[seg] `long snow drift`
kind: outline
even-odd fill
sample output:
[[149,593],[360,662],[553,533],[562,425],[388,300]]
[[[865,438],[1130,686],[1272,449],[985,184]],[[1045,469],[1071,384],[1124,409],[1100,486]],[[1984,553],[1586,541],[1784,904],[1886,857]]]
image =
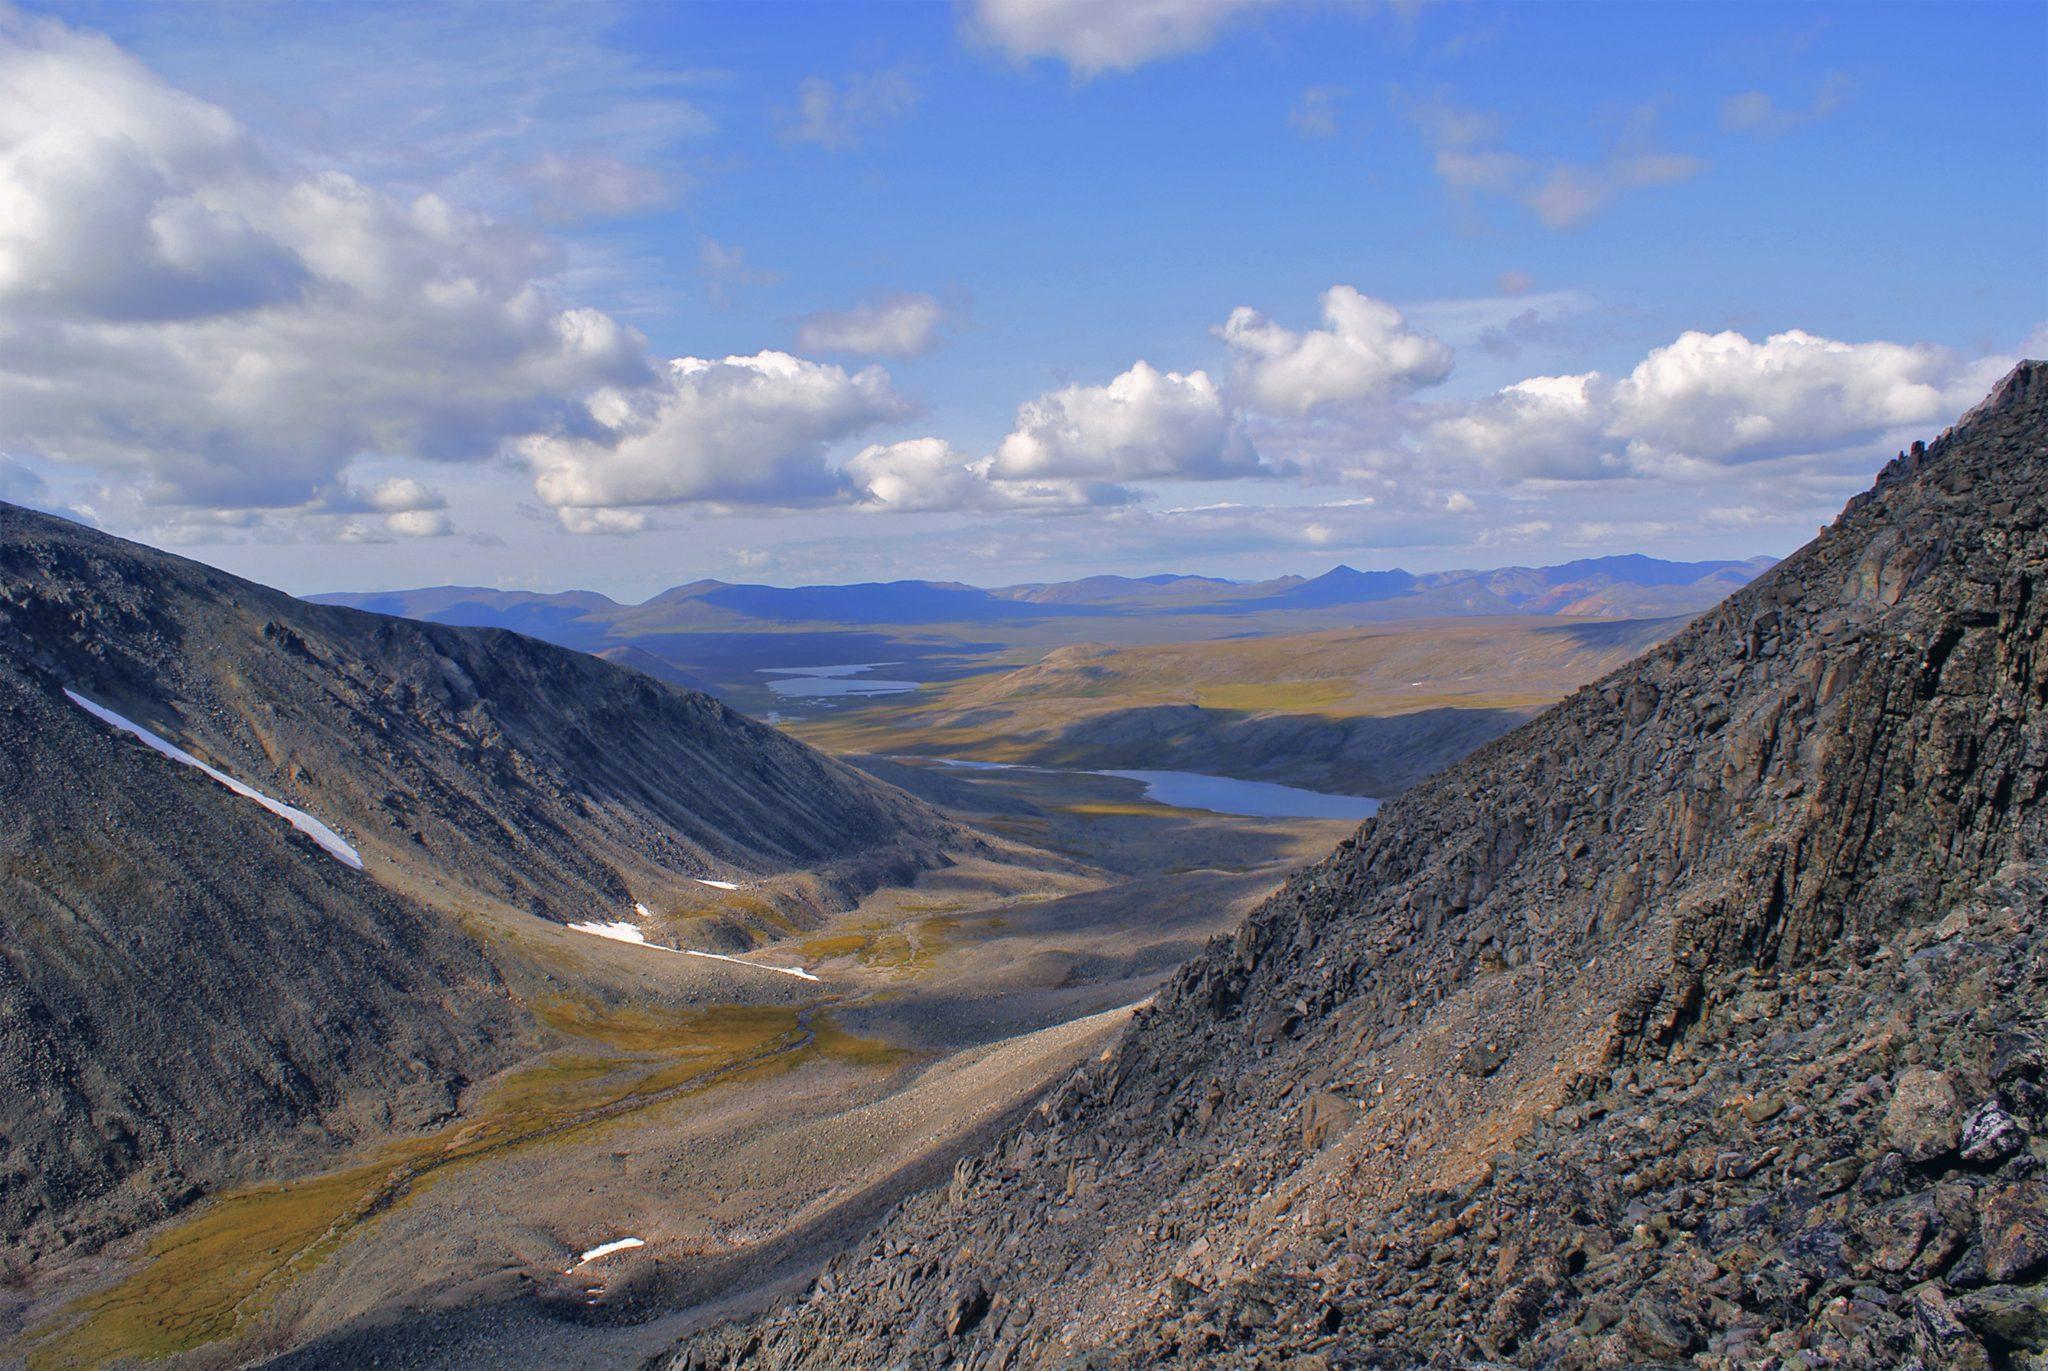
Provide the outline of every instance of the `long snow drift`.
[[[631,922],[618,920],[605,922],[587,921],[568,924],[571,930],[645,947],[654,950],[726,962],[756,970],[772,972],[814,982],[819,981],[819,977],[805,970],[749,961],[728,955],[683,948],[674,948],[648,942],[640,928]],[[645,905],[635,905],[645,914]]]
[[352,868],[362,869],[363,863],[356,849],[332,829],[305,811],[272,798],[210,766],[144,727],[66,688],[64,693],[73,703],[106,724],[137,738],[153,750],[180,763],[195,768],[238,795],[251,800],[289,822],[337,860]]
[[642,1247],[645,1243],[643,1239],[636,1237],[628,1237],[600,1244],[581,1253],[576,1263],[567,1270],[571,1272],[584,1265],[616,1252]]

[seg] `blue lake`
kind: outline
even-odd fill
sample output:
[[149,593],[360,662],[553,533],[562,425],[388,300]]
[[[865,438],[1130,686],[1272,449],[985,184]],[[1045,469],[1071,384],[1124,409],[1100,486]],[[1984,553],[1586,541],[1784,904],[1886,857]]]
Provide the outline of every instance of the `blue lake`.
[[1137,781],[1145,785],[1145,798],[1159,804],[1249,817],[1336,819],[1360,820],[1375,814],[1380,804],[1376,799],[1320,792],[1285,785],[1180,771],[1122,770],[1095,773]]
[[[1249,781],[1195,772],[1150,770],[1116,770],[1080,773],[1109,776],[1136,781],[1145,786],[1145,798],[1158,804],[1247,817],[1363,820],[1377,812],[1378,799],[1321,792],[1269,782]],[[1058,770],[961,759],[930,758],[944,766],[966,770]]]
[[921,688],[917,682],[877,678],[864,674],[882,666],[889,666],[895,663],[863,663],[804,667],[762,668],[760,673],[774,678],[769,683],[769,688],[777,697],[789,699],[816,699],[838,697],[880,695],[913,691]]

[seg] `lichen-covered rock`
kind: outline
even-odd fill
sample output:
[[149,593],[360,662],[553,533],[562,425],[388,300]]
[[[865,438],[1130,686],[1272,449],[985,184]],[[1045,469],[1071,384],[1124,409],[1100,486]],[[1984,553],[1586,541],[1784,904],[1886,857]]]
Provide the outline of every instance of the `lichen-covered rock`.
[[2025,1145],[2026,1136],[2024,1127],[1995,1101],[1987,1101],[1966,1119],[1961,1130],[1959,1150],[1964,1160],[1975,1163],[1994,1163],[2012,1155]]
[[2048,1183],[2035,1179],[2022,1179],[1988,1187],[1984,1196],[1981,1224],[1985,1272],[1989,1280],[2003,1283],[2048,1274]]
[[1913,1067],[1902,1074],[1895,1088],[1884,1121],[1884,1139],[1908,1161],[1923,1164],[1955,1150],[1961,1135],[1962,1122],[1956,1090],[1946,1073]]

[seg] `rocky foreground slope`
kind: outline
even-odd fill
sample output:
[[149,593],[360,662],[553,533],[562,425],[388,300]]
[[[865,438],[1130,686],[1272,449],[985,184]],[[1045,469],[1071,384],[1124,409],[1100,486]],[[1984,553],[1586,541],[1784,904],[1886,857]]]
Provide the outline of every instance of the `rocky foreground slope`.
[[[925,806],[717,704],[599,660],[506,632],[425,625],[316,605],[48,516],[0,504],[0,1245],[14,1258],[122,1232],[237,1178],[281,1172],[340,1140],[380,1136],[446,1116],[464,1085],[487,1076],[531,1045],[533,1028],[467,921],[490,909],[562,922],[631,918],[636,900],[662,916],[741,880],[782,894],[784,905],[833,901],[938,860],[950,828]],[[363,865],[348,866],[264,808],[87,713],[66,691],[133,721],[262,794],[307,812],[336,832]]]
[[2048,1356],[2048,713],[2048,366],[2032,363],[1942,440],[1902,457],[1816,541],[1662,647],[1404,796],[1184,969],[1114,1049],[1053,1092],[1031,1119],[828,1267],[797,1305],[693,1339],[668,1364],[707,1366],[1643,1366],[2041,1367]]

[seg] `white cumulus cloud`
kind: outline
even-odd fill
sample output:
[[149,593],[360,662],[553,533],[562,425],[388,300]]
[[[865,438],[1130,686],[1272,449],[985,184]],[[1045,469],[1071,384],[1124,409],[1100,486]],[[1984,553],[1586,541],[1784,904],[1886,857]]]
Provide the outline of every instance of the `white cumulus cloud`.
[[1014,430],[999,443],[989,471],[994,478],[1005,480],[1129,481],[1167,478],[1218,479],[1257,474],[1260,461],[1213,380],[1204,372],[1161,372],[1141,360],[1104,386],[1072,385],[1020,405]]
[[1648,354],[1628,375],[1613,380],[1596,373],[1528,378],[1435,423],[1429,442],[1437,450],[1475,459],[1511,477],[1582,479],[1629,475],[1689,475],[1780,459],[1821,458],[1870,445],[1898,431],[1931,426],[1960,412],[1989,386],[2006,359],[1964,360],[1946,348],[1879,341],[1851,344],[1792,329],[1757,342],[1735,332],[1690,332]]
[[1237,307],[1217,332],[1236,354],[1239,380],[1253,403],[1268,412],[1298,417],[1321,411],[1381,402],[1442,381],[1452,370],[1452,350],[1438,339],[1409,325],[1397,307],[1339,284],[1322,293],[1321,302],[1326,329],[1298,332],[1273,322],[1251,307]]
[[644,510],[564,507],[556,511],[561,527],[570,534],[585,536],[625,536],[644,532],[653,526],[652,517]]
[[1125,504],[1135,498],[1128,489],[1109,483],[1068,480],[1011,480],[992,477],[993,457],[968,458],[942,439],[928,437],[868,447],[845,462],[844,470],[860,492],[862,509],[891,512],[975,511],[984,512],[1053,512]]
[[384,526],[394,534],[402,537],[421,538],[447,536],[454,531],[449,515],[439,510],[406,510],[387,515]]
[[865,503],[872,508],[908,512],[961,509],[978,503],[987,481],[970,468],[970,460],[941,438],[928,437],[867,447],[846,462],[843,468],[863,493]]
[[445,509],[446,502],[444,497],[415,478],[407,477],[394,477],[381,482],[368,493],[367,502],[372,509],[391,514],[426,512]]
[[553,264],[544,245],[428,196],[399,200],[337,172],[298,171],[256,145],[226,112],[170,88],[109,42],[48,19],[0,15],[0,261],[0,440],[21,451],[127,478],[157,503],[276,508],[307,503],[364,455],[479,461],[521,436],[574,422],[584,392],[632,383],[648,374],[639,337],[600,312],[562,308],[538,282]]
[[1639,461],[1690,460],[1723,463],[1818,452],[1871,440],[1899,427],[1931,424],[1975,401],[1993,378],[1944,348],[1883,342],[1851,344],[1792,330],[1756,343],[1737,333],[1687,332],[1671,345],[1653,351],[1615,388],[1612,427]]
[[[828,502],[843,495],[842,481],[825,463],[828,447],[886,420],[904,418],[911,412],[878,366],[857,372],[775,351],[748,356],[676,359],[661,386],[602,392],[592,400],[590,427],[527,439],[521,448],[536,471],[536,492],[557,510],[587,510],[690,502],[795,506]],[[565,516],[565,526],[574,527],[579,516]]]
[[1532,377],[1506,387],[1435,425],[1432,445],[1478,461],[1505,475],[1562,479],[1624,474],[1604,435],[1606,382],[1597,372],[1578,375]]

